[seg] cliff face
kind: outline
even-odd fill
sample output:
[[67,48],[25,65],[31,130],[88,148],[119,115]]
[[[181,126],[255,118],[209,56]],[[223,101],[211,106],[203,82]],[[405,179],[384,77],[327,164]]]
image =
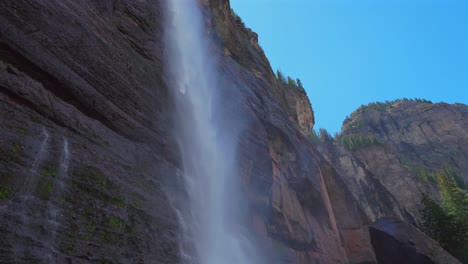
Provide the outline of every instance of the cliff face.
[[[343,123],[343,129],[341,135],[332,142],[325,144],[320,147],[325,156],[340,174],[350,190],[354,193],[357,200],[361,202],[367,201],[362,206],[367,212],[367,216],[374,220],[379,217],[390,212],[416,225],[420,224],[420,202],[423,194],[427,194],[437,200],[441,199],[438,193],[434,172],[450,169],[458,178],[466,184],[468,180],[466,173],[467,169],[468,147],[467,123],[468,107],[460,104],[450,105],[441,103],[437,104],[404,100],[394,102],[381,103],[360,108]],[[376,203],[377,207],[373,208],[374,197],[359,196],[358,192],[364,192],[362,182],[368,182],[368,186],[383,187],[382,192],[387,192],[388,202],[381,201]]]
[[[83,263],[178,263],[180,259],[178,243],[179,225],[174,207],[167,198],[168,186],[179,187],[182,170],[179,153],[171,133],[171,109],[164,69],[163,24],[162,1],[17,0],[0,2],[0,128],[2,133],[0,157],[0,262]],[[351,151],[338,143],[314,145],[309,138],[314,121],[313,111],[304,92],[278,82],[257,40],[257,35],[245,27],[231,12],[228,0],[202,1],[208,34],[214,41],[211,49],[221,69],[220,91],[226,111],[238,111],[243,117],[239,149],[239,166],[245,194],[249,199],[249,223],[257,234],[262,250],[275,261],[284,263],[375,263],[375,255],[371,245],[367,226],[378,217],[392,215],[418,224],[418,199],[423,189],[437,197],[434,184],[416,180],[401,160],[437,169],[449,164],[460,174],[467,171],[466,106],[430,105],[404,104],[384,113],[365,112],[354,116],[346,124],[361,120],[367,125],[355,126],[342,134],[371,133],[386,143]]]
[[460,181],[467,183],[468,135],[467,130],[468,106],[459,104],[451,105],[441,103],[419,102],[407,100],[400,100],[393,102],[372,104],[360,108],[345,121],[340,136],[324,143],[318,143],[320,151],[332,166],[335,173],[330,173],[326,180],[330,191],[339,228],[344,238],[348,253],[354,259],[373,259],[367,250],[369,242],[367,228],[368,224],[384,216],[392,216],[420,227],[421,221],[422,195],[426,194],[436,200],[440,199],[435,172],[445,170],[457,175]]
[[168,175],[175,175],[178,169],[176,151],[169,135],[167,90],[161,74],[154,74],[162,71],[162,31],[160,7],[152,1],[3,1],[0,5],[0,62],[1,152],[0,173],[1,189],[0,212],[0,263],[53,263],[55,258],[57,263],[110,262],[135,263],[142,262],[175,263],[178,258],[176,235],[178,227],[173,210],[162,192],[161,181]]

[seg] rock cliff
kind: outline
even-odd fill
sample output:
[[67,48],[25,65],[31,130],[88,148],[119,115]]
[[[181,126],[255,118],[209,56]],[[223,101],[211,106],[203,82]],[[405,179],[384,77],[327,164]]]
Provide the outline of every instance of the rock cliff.
[[338,225],[351,259],[369,261],[375,257],[368,251],[369,245],[367,226],[381,217],[390,216],[400,219],[421,228],[422,195],[427,195],[436,200],[440,200],[435,173],[439,171],[449,171],[465,184],[467,183],[468,135],[467,130],[468,106],[460,104],[451,105],[443,103],[436,104],[420,100],[397,100],[392,102],[374,103],[361,107],[344,121],[341,133],[334,138],[327,138],[321,142],[315,140],[320,151],[333,168],[332,172],[325,178],[330,191]]
[[[175,140],[171,133],[171,109],[165,72],[163,38],[164,33],[162,1],[102,0],[19,0],[0,2],[0,128],[2,133],[0,165],[0,263],[180,263],[178,236],[180,228],[174,206],[167,198],[168,186],[178,186],[183,169]],[[448,165],[461,175],[467,171],[467,109],[464,105],[426,104],[403,102],[386,112],[364,111],[356,114],[346,121],[342,137],[370,132],[384,144],[351,150],[339,142],[314,144],[310,139],[315,116],[305,93],[278,82],[257,40],[257,35],[249,29],[231,12],[228,0],[202,1],[207,34],[213,40],[212,51],[219,63],[222,74],[220,88],[226,109],[234,109],[244,116],[243,131],[239,140],[239,166],[248,204],[249,222],[272,263],[377,263],[367,226],[381,216],[394,216],[416,225],[420,222],[418,199],[424,190],[437,198],[435,186],[418,178],[409,167],[422,166],[434,171]]]

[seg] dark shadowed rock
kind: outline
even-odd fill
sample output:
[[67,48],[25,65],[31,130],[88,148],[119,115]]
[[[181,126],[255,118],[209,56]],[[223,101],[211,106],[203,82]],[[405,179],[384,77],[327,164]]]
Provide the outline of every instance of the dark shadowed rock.
[[382,218],[370,226],[369,230],[372,244],[379,264],[462,264],[439,246],[439,244],[411,225],[400,220],[392,218]]

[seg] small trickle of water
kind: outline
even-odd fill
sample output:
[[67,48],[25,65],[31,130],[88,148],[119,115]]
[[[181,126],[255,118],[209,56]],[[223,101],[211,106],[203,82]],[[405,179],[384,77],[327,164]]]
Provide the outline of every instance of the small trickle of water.
[[47,155],[48,149],[49,134],[47,130],[43,127],[42,129],[40,145],[37,152],[35,156],[28,175],[25,180],[25,182],[23,188],[23,192],[27,200],[30,197],[31,193],[34,189],[36,187],[37,181],[38,168]]
[[61,213],[61,208],[55,204],[60,202],[62,198],[66,188],[65,182],[68,176],[68,171],[70,156],[68,140],[65,137],[63,140],[63,145],[58,174],[54,180],[52,191],[47,205],[48,217],[47,221],[48,231],[48,235],[47,240],[45,244],[50,250],[48,257],[48,263],[52,264],[56,263],[54,255],[55,251],[54,246],[56,238],[57,229],[60,223],[59,217]]

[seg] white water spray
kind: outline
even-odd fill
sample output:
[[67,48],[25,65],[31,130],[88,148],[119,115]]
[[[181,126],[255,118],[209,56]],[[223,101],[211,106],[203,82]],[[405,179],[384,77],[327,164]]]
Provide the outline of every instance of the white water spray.
[[208,51],[209,44],[202,20],[197,0],[167,0],[168,13],[166,30],[169,67],[171,80],[171,91],[175,101],[176,123],[176,135],[178,136],[184,169],[184,182],[188,199],[188,207],[181,208],[178,216],[184,233],[181,243],[181,255],[192,254],[182,260],[186,263],[209,264],[263,264],[249,237],[247,228],[242,225],[243,217],[237,206],[242,199],[237,183],[238,177],[236,162],[237,135],[229,128],[242,126],[239,124],[229,124],[219,101],[221,94],[218,85],[218,72],[212,54]]
[[57,262],[54,256],[55,249],[54,248],[57,233],[57,229],[60,223],[59,217],[61,213],[61,208],[54,205],[54,201],[59,202],[63,197],[66,188],[65,181],[68,176],[68,170],[70,157],[69,146],[67,138],[63,138],[63,146],[58,173],[53,185],[52,191],[47,206],[48,210],[48,235],[47,239],[46,244],[50,249],[48,256],[48,263],[51,264],[57,263]]
[[47,154],[48,149],[49,133],[43,126],[41,135],[43,139],[42,140],[38,150],[35,156],[29,173],[26,179],[24,184],[23,191],[26,196],[26,200],[27,198],[28,200],[29,196],[36,186],[37,182],[37,178],[38,170],[39,166],[44,159]]

